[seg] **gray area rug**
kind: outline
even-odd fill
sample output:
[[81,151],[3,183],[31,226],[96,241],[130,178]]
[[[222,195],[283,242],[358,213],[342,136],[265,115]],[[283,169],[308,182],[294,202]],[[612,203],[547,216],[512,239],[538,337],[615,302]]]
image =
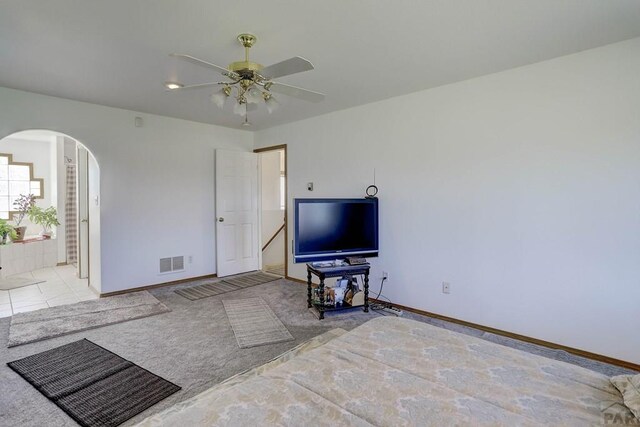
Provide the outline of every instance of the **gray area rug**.
[[246,288],[273,281],[281,278],[261,272],[251,274],[226,278],[222,281],[206,283],[202,285],[176,290],[176,293],[190,300],[196,300]]
[[15,346],[47,339],[58,336],[112,324],[163,313],[170,311],[167,307],[146,291],[142,291],[99,299],[16,314],[11,317],[11,322],[9,333],[8,347]]
[[129,419],[170,395],[180,390],[180,387],[89,341],[84,339],[11,362],[6,364],[82,426],[103,427],[114,427]]
[[32,285],[45,282],[45,280],[33,279],[26,278],[20,277],[10,277],[4,278],[0,278],[0,290],[8,290],[15,289]]
[[286,341],[292,341],[294,338],[264,300],[260,297],[256,298],[225,300],[222,301],[228,318],[238,344],[239,348],[247,348]]
[[[239,349],[221,300],[229,298],[227,294],[191,301],[175,294],[175,290],[207,283],[211,279],[200,279],[150,291],[157,299],[173,310],[162,315],[133,320],[6,349],[10,318],[0,318],[0,425],[28,427],[53,426],[60,427],[77,427],[76,423],[63,413],[60,409],[11,370],[5,363],[84,338],[88,339],[180,385],[183,389],[124,423],[124,427],[134,425],[148,416],[189,398],[237,374],[262,365],[305,341],[335,328],[349,330],[381,314],[353,310],[327,313],[325,319],[321,321],[307,308],[307,286],[282,279],[233,292],[234,299],[261,297],[279,317],[295,340],[245,349]],[[633,372],[621,368],[571,355],[561,351],[550,350],[545,356],[570,362],[611,376]],[[457,325],[432,318],[404,313],[406,317],[481,337],[490,341],[496,338],[470,328],[455,329]],[[514,340],[502,343],[510,346],[514,345]]]

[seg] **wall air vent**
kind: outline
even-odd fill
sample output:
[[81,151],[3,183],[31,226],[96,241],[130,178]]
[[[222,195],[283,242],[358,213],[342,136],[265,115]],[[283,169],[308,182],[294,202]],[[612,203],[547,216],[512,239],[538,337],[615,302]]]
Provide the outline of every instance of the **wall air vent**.
[[161,258],[159,264],[159,271],[162,275],[162,273],[168,273],[176,271],[184,271],[184,256],[177,256],[175,257]]
[[184,270],[184,256],[180,256],[176,257],[172,257],[172,269],[173,271],[180,270]]

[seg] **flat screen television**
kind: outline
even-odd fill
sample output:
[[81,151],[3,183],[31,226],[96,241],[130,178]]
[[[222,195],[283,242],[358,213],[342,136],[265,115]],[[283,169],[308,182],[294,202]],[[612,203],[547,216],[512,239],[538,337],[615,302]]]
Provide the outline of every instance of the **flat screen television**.
[[295,216],[294,223],[294,262],[298,263],[336,259],[340,259],[351,256],[374,257],[378,256],[379,247],[378,238],[378,199],[374,198],[350,199],[304,199],[294,199]]

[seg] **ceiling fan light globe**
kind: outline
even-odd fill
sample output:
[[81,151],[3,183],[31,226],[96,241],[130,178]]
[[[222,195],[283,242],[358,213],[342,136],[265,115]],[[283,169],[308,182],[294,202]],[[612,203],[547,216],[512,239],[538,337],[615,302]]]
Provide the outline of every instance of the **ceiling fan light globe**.
[[237,102],[236,104],[235,102],[233,109],[233,113],[242,116],[246,115],[246,104]]
[[270,114],[277,110],[280,104],[279,103],[273,96],[271,96],[265,100],[265,104],[268,112]]
[[223,88],[222,90],[216,91],[211,95],[211,102],[214,103],[217,107],[222,109],[226,100],[228,96],[224,91]]
[[256,104],[262,101],[262,95],[261,91],[254,87],[251,87],[246,93],[246,101],[249,103]]

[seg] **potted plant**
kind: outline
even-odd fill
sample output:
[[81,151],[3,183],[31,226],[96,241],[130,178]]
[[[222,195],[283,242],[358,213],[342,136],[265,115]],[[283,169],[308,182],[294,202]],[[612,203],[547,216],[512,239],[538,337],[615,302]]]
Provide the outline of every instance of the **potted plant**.
[[5,244],[7,243],[7,236],[8,236],[13,240],[17,239],[16,238],[16,233],[13,226],[9,224],[6,220],[2,219],[0,219],[0,244],[4,245]]
[[28,212],[29,219],[35,224],[40,224],[43,228],[41,235],[46,238],[50,238],[52,234],[52,226],[56,226],[61,225],[57,219],[57,212],[55,207],[51,206],[49,208],[43,209],[35,205],[32,205]]
[[14,227],[16,235],[15,241],[20,241],[24,239],[26,231],[27,226],[21,226],[22,221],[29,211],[35,204],[35,197],[33,194],[25,195],[21,194],[13,203],[14,208],[17,213],[18,214],[14,214],[14,219],[16,223]]

